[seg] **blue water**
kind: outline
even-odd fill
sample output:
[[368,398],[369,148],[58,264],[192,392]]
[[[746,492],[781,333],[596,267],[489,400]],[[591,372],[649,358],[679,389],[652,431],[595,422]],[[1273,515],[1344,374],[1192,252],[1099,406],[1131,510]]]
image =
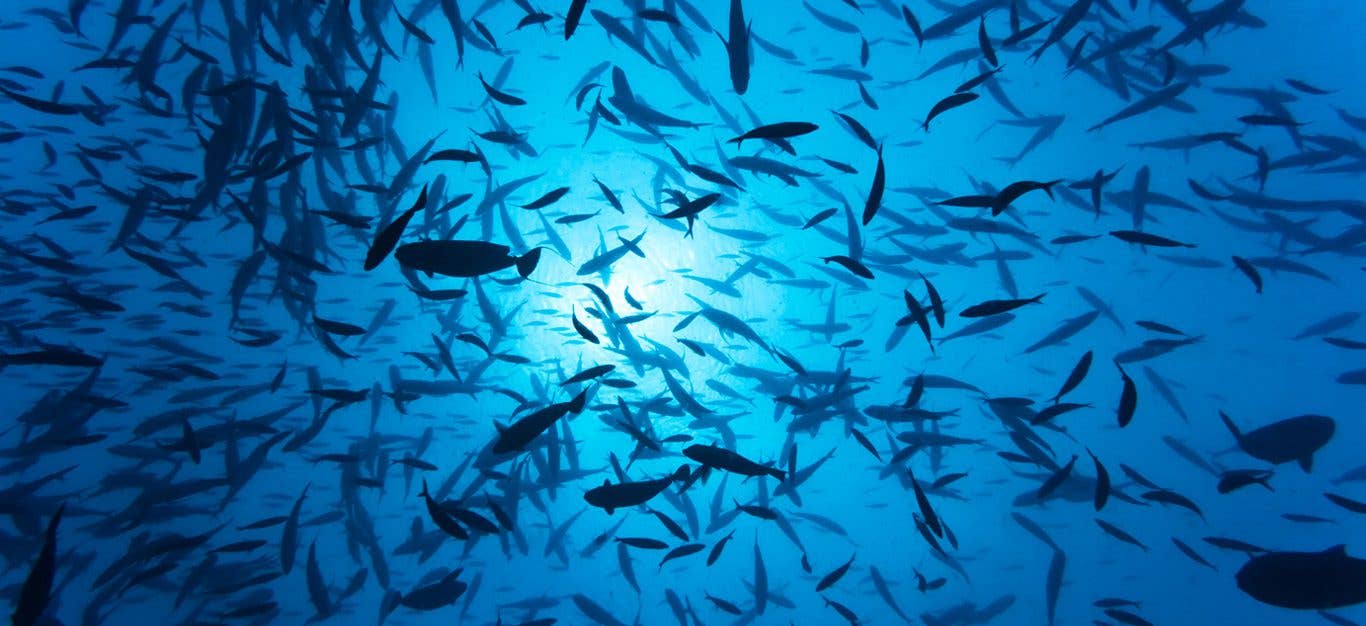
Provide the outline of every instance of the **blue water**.
[[[736,44],[728,0],[590,1],[573,36],[565,39],[567,2],[483,2],[423,1],[384,2],[17,2],[0,9],[3,290],[0,301],[3,598],[47,624],[223,623],[558,624],[819,623],[901,623],[873,579],[914,624],[1347,624],[1365,619],[1366,578],[1339,574],[1358,598],[1326,612],[1272,606],[1237,585],[1249,555],[1205,540],[1234,539],[1272,552],[1366,551],[1361,466],[1366,205],[1359,197],[1366,93],[1356,75],[1366,6],[1350,3],[1001,1],[905,3],[927,36],[920,42],[894,1],[750,0],[743,5],[751,51],[748,87],[739,95],[724,39]],[[416,202],[428,192],[397,244],[444,239],[491,242],[540,259],[524,278],[511,266],[474,279],[427,274],[389,253],[372,272],[361,267],[379,231]],[[1302,414],[1332,417],[1335,430],[1306,463],[1271,463],[1240,450],[1220,411],[1244,432]],[[648,502],[608,513],[583,495],[606,482],[661,480],[686,464],[690,474]],[[491,453],[503,427],[583,393],[587,405],[508,454]],[[712,444],[798,476],[787,480],[701,469],[685,448]],[[1039,296],[997,328],[961,337],[974,304]],[[933,106],[988,68],[978,25],[986,31],[1000,71],[970,91],[981,96],[924,123]],[[1090,372],[1062,400],[1076,409],[1031,427],[1087,352]],[[1017,180],[1049,183],[993,211],[950,199],[995,197]],[[802,121],[819,127],[781,142],[733,138],[763,125]],[[738,167],[753,155],[801,169],[788,180]],[[1220,494],[1228,470],[1271,470],[1259,483]],[[586,261],[639,237],[606,271],[578,273]],[[1091,131],[1127,106],[1177,90],[1175,98]],[[652,127],[628,110],[642,103],[683,123]],[[1155,33],[1093,61],[1087,56],[1146,26]],[[1093,457],[1108,470],[1113,489],[1098,512]],[[693,223],[661,216],[715,192]],[[1152,234],[1184,246],[1131,245],[1111,232]],[[953,436],[957,444],[907,447],[918,432]],[[1073,7],[1082,19],[1032,59]],[[1137,398],[1131,421],[1120,427],[1126,375]],[[880,160],[886,176],[882,202],[868,202]],[[865,126],[880,152],[861,141],[837,112]],[[600,364],[616,369],[583,383],[564,380]],[[616,22],[652,59],[606,32]],[[560,187],[569,191],[541,209],[522,208]],[[465,290],[464,296],[432,301],[418,290]],[[668,551],[692,543],[701,550],[660,565]],[[484,163],[427,157],[459,149]],[[1011,47],[1017,28],[1053,21]],[[460,527],[464,540],[438,528],[434,513]],[[928,284],[942,296],[944,321],[936,321]],[[1107,534],[1097,520],[1130,535],[1142,548]],[[1087,185],[1106,174],[1098,210]],[[56,571],[50,595],[40,573],[46,559]],[[638,537],[664,542],[663,550],[627,546]],[[904,407],[919,375],[924,395]],[[678,538],[651,511],[678,523]]]

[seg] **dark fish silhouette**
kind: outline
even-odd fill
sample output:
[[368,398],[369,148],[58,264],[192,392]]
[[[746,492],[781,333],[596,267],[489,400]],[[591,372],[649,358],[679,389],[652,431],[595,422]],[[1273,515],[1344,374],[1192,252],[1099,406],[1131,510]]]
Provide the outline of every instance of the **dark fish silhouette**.
[[803,135],[816,131],[819,127],[815,124],[807,122],[782,122],[758,127],[727,141],[742,146],[745,139],[782,140]]
[[1254,557],[1237,572],[1236,577],[1238,588],[1260,602],[1284,608],[1307,610],[1320,610],[1346,607],[1366,602],[1366,560],[1353,558],[1347,554],[1345,546],[1338,545],[1319,552],[1268,552]]
[[928,132],[930,122],[940,115],[948,111],[962,106],[978,99],[980,95],[970,92],[959,92],[943,98],[932,107],[922,124],[922,129]]
[[535,248],[520,257],[511,255],[508,246],[481,241],[461,240],[428,240],[399,246],[394,254],[400,264],[407,268],[431,274],[455,277],[477,277],[511,267],[516,266],[518,274],[525,278],[535,269],[540,256],[540,248]]
[[1042,293],[1032,298],[1022,299],[989,300],[970,306],[960,311],[959,316],[967,318],[975,318],[995,316],[1008,313],[1025,305],[1041,303],[1042,299],[1046,294]]
[[684,449],[684,455],[706,468],[721,470],[746,476],[757,476],[768,475],[776,478],[780,481],[786,479],[786,472],[776,468],[759,464],[744,457],[730,450],[712,445],[694,444]]
[[57,532],[65,507],[64,502],[48,521],[42,546],[19,592],[11,617],[12,623],[16,626],[36,626],[41,620],[51,601],[56,571],[57,543]]
[[1241,431],[1227,415],[1220,410],[1220,418],[1233,436],[1239,448],[1255,458],[1277,465],[1294,461],[1306,472],[1312,471],[1314,453],[1327,444],[1336,431],[1336,422],[1330,417],[1318,415],[1306,415],[1284,419],[1245,433]]
[[744,95],[748,89],[750,78],[750,65],[751,53],[749,44],[750,34],[750,26],[745,17],[742,0],[731,0],[729,12],[729,39],[722,38],[722,42],[728,52],[730,76],[733,88],[736,94]]
[[521,451],[534,440],[553,426],[557,420],[571,413],[578,414],[584,409],[587,390],[581,392],[569,401],[549,405],[520,419],[505,427],[499,429],[497,438],[491,448],[494,453],[498,454]]

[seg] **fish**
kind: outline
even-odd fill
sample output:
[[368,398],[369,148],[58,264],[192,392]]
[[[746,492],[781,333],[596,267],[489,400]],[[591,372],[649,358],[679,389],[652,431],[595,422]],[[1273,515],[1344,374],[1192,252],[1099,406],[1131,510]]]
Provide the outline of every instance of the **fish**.
[[952,94],[942,99],[935,104],[930,110],[922,124],[922,130],[928,133],[930,122],[947,111],[957,108],[977,100],[980,96],[972,92],[965,91]]
[[1110,231],[1111,236],[1126,242],[1143,246],[1148,246],[1170,248],[1195,248],[1195,244],[1185,243],[1150,233],[1138,231],[1124,230]]
[[563,32],[564,38],[567,42],[572,37],[580,22],[588,0],[571,0],[570,6],[566,13],[564,28]]
[[729,39],[719,37],[728,53],[730,78],[735,94],[743,96],[747,92],[750,80],[750,63],[751,55],[749,43],[751,26],[750,22],[746,20],[742,0],[730,0],[729,11]]
[[578,268],[576,275],[581,276],[594,274],[604,271],[623,258],[628,252],[645,259],[645,254],[638,246],[646,233],[643,229],[641,234],[629,240],[617,236],[621,245],[608,250],[588,260]]
[[521,208],[528,210],[537,210],[544,208],[553,204],[569,193],[570,187],[560,187],[547,192],[530,203],[521,206]]
[[1268,490],[1273,490],[1267,481],[1274,475],[1268,470],[1229,470],[1221,473],[1217,487],[1217,491],[1221,494],[1226,494],[1253,484],[1260,484]]
[[498,435],[491,449],[496,454],[504,454],[522,450],[534,440],[553,426],[557,420],[571,413],[578,414],[584,409],[587,390],[579,392],[573,399],[566,402],[552,404],[528,415],[499,430]]
[[1331,440],[1336,430],[1336,423],[1333,418],[1321,415],[1304,415],[1283,419],[1244,433],[1225,412],[1219,411],[1220,418],[1235,440],[1239,448],[1252,457],[1277,465],[1295,461],[1307,474],[1313,468],[1313,455]]
[[511,255],[509,247],[499,244],[474,240],[429,240],[400,245],[394,252],[395,257],[403,267],[426,273],[454,277],[477,277],[515,266],[519,275],[525,279],[535,270],[540,258],[540,248],[534,248],[524,255],[518,256]]
[[66,503],[62,503],[49,519],[44,535],[43,544],[20,589],[11,618],[13,624],[27,626],[39,624],[51,601],[56,572],[57,542],[57,533]]
[[730,450],[713,445],[693,444],[684,449],[684,455],[706,468],[721,470],[746,476],[771,476],[781,481],[786,479],[787,473],[783,470],[769,466],[761,465]]
[[689,475],[688,467],[683,465],[671,475],[656,480],[635,482],[624,482],[613,485],[606,481],[600,486],[585,492],[584,498],[590,505],[604,509],[609,515],[619,508],[625,508],[644,504],[674,483],[686,480]]
[[989,300],[970,306],[959,312],[960,317],[969,318],[979,318],[1007,314],[1011,311],[1030,304],[1039,304],[1047,293],[1042,293],[1035,297],[1023,299]]
[[1064,396],[1078,387],[1085,378],[1089,371],[1093,360],[1093,351],[1089,350],[1081,356],[1056,394],[1049,401],[1056,403]]
[[871,280],[875,278],[874,274],[867,267],[857,260],[844,255],[835,255],[827,257],[821,257],[825,263],[834,262],[848,270],[859,277]]
[[1179,97],[1189,88],[1191,84],[1182,82],[1174,85],[1169,85],[1146,95],[1142,98],[1087,129],[1089,133],[1099,130],[1117,122],[1137,116],[1174,101]]
[[783,122],[764,125],[750,130],[726,142],[742,146],[745,139],[783,140],[811,133],[819,129],[818,125],[808,122],[799,122]]
[[1046,594],[1047,620],[1050,625],[1054,623],[1056,605],[1060,594],[1066,561],[1066,554],[1060,550],[1054,550],[1046,578]]
[[[0,67],[0,139],[6,166],[0,204],[0,362],[10,422],[0,429],[1,546],[13,623],[160,621],[257,624],[443,621],[492,624],[912,623],[936,626],[1086,622],[1350,623],[1359,601],[1352,533],[1366,506],[1345,420],[1366,380],[1359,300],[1366,258],[1366,121],[1349,68],[1363,45],[1332,7],[1242,0],[1068,1],[642,1],[66,2],[17,5],[0,24],[21,59]],[[1083,559],[1076,546],[1113,540],[1120,559]],[[887,550],[910,530],[925,549]],[[1271,524],[1250,535],[1234,522],[1257,519]]]
[[1137,407],[1138,397],[1135,383],[1127,374],[1117,361],[1116,365],[1122,380],[1122,389],[1117,414],[1118,424],[1122,429],[1130,424],[1134,416]]
[[454,603],[469,588],[469,584],[457,579],[463,573],[463,569],[457,568],[436,582],[431,584],[415,588],[403,595],[399,601],[401,605],[414,610],[423,611],[432,611]]
[[842,565],[836,568],[824,576],[817,582],[816,591],[819,592],[826,590],[835,584],[846,574],[853,563],[855,557],[851,556],[849,560]]
[[427,200],[427,188],[425,184],[418,198],[413,205],[390,224],[379,230],[367,253],[363,266],[364,271],[373,271],[392,251],[409,223],[417,212],[425,208]]
[[1263,286],[1262,278],[1256,268],[1244,258],[1232,255],[1232,259],[1237,269],[1245,275],[1254,285],[1257,294],[1261,294]]
[[1354,558],[1347,554],[1345,545],[1337,545],[1318,552],[1269,552],[1255,556],[1240,568],[1235,577],[1239,589],[1260,602],[1283,608],[1305,610],[1320,610],[1346,607],[1366,602],[1366,594],[1361,583],[1366,582],[1366,560]]

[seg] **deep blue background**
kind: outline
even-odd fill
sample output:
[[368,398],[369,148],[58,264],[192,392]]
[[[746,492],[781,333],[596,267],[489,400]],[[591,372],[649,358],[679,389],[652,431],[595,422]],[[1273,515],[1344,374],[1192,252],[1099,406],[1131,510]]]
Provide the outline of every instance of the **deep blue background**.
[[[976,46],[975,21],[952,36],[917,44],[900,17],[864,2],[861,13],[832,0],[811,4],[856,25],[871,50],[866,87],[880,107],[862,103],[855,83],[814,72],[859,65],[860,37],[822,26],[801,3],[788,0],[746,3],[754,35],[794,52],[788,63],[756,46],[749,92],[737,97],[730,85],[724,47],[699,25],[681,18],[702,54],[690,59],[661,23],[647,26],[714,102],[698,102],[673,77],[611,40],[586,14],[568,42],[561,35],[563,2],[536,4],[556,16],[547,26],[512,31],[523,12],[512,3],[461,4],[493,32],[501,54],[476,49],[467,41],[463,69],[439,8],[420,22],[434,40],[435,95],[421,75],[417,43],[384,8],[384,32],[401,57],[385,59],[377,101],[394,103],[392,131],[410,155],[439,132],[436,148],[465,148],[495,109],[527,136],[535,157],[476,139],[492,164],[495,186],[524,176],[540,176],[510,197],[506,210],[527,246],[548,245],[542,220],[517,207],[560,185],[572,191],[545,215],[603,211],[595,219],[555,228],[573,257],[546,249],[531,281],[508,287],[482,281],[492,306],[511,321],[500,349],[531,358],[531,364],[493,363],[481,382],[535,398],[543,388],[595,363],[616,364],[635,390],[602,389],[570,424],[583,468],[603,471],[520,502],[516,521],[529,546],[506,554],[491,537],[464,549],[453,539],[421,565],[392,552],[418,517],[430,525],[415,484],[393,466],[380,489],[362,489],[396,589],[407,591],[436,566],[483,577],[464,623],[493,624],[499,606],[546,594],[560,604],[540,615],[586,623],[567,596],[583,593],[626,622],[672,624],[663,590],[672,589],[712,623],[732,620],[704,599],[704,591],[750,609],[755,550],[761,551],[772,592],[792,599],[795,610],[771,605],[754,623],[839,623],[813,590],[817,578],[857,554],[851,574],[826,593],[872,623],[897,622],[868,581],[869,565],[891,581],[898,603],[912,616],[1006,596],[1016,599],[996,623],[1043,623],[1049,549],[1011,521],[1013,511],[1040,522],[1068,554],[1056,624],[1105,618],[1091,603],[1102,597],[1126,597],[1153,623],[1318,624],[1323,619],[1258,604],[1235,588],[1233,574],[1245,558],[1213,548],[1202,537],[1233,537],[1273,549],[1318,550],[1340,543],[1363,549],[1360,517],[1331,505],[1325,489],[1366,500],[1360,484],[1329,481],[1360,464],[1362,387],[1335,383],[1338,374],[1363,367],[1362,355],[1314,339],[1291,339],[1310,323],[1366,305],[1360,253],[1302,255],[1278,237],[1235,229],[1210,210],[1256,220],[1247,208],[1194,196],[1187,178],[1219,191],[1221,179],[1251,188],[1256,159],[1215,143],[1189,152],[1138,149],[1132,143],[1215,131],[1243,131],[1243,141],[1277,160],[1298,151],[1284,129],[1244,127],[1257,105],[1217,88],[1279,88],[1292,77],[1335,91],[1288,104],[1306,134],[1359,139],[1334,108],[1366,116],[1359,76],[1366,8],[1353,3],[1247,3],[1265,27],[1224,29],[1175,53],[1185,63],[1224,65],[1183,95],[1194,114],[1159,110],[1089,133],[1086,129],[1127,104],[1081,72],[1065,74],[1066,54],[1056,48],[1029,62],[1031,47],[1000,52],[1000,85],[1026,116],[1066,116],[1057,133],[1011,168],[998,159],[1016,154],[1033,133],[986,95],[920,129],[926,111],[953,88],[978,73],[977,61],[914,79],[948,53]],[[105,441],[45,454],[33,466],[2,478],[6,485],[78,465],[35,505],[45,520],[63,497],[72,508],[61,529],[62,566],[94,553],[94,566],[71,581],[59,566],[56,617],[76,624],[96,594],[88,590],[137,533],[197,533],[228,523],[210,546],[254,537],[270,541],[256,556],[277,558],[278,528],[252,533],[232,529],[270,515],[284,515],[305,484],[304,520],[336,509],[341,471],[314,455],[341,452],[371,432],[368,401],[338,411],[302,453],[271,453],[270,463],[220,512],[221,494],[189,498],[190,515],[96,537],[101,517],[127,507],[137,490],[105,490],[99,479],[136,463],[110,449],[131,442],[139,422],[175,405],[199,407],[197,429],[308,400],[307,368],[316,367],[328,387],[390,389],[390,365],[408,378],[432,377],[406,350],[433,354],[431,333],[490,335],[474,293],[453,305],[421,305],[404,285],[395,261],[363,274],[359,267],[372,233],[322,223],[336,275],[317,275],[316,314],[364,326],[386,301],[397,301],[390,323],[360,346],[354,338],[341,345],[361,357],[340,363],[272,298],[272,259],[252,287],[244,316],[286,334],[274,347],[251,350],[227,340],[229,281],[253,248],[251,232],[226,199],[172,238],[173,216],[151,216],[138,231],[150,239],[197,253],[208,267],[179,264],[204,299],[165,289],[166,280],[118,251],[107,251],[126,209],[90,181],[76,150],[134,142],[137,155],[98,164],[104,185],[127,193],[140,185],[135,167],[201,172],[198,140],[216,120],[202,96],[196,121],[183,115],[180,86],[196,64],[189,58],[165,64],[157,82],[173,95],[178,115],[170,120],[141,114],[120,71],[72,70],[102,54],[117,5],[95,3],[83,15],[83,38],[63,30],[63,3],[15,3],[0,9],[0,64],[33,67],[42,79],[5,71],[1,77],[45,98],[64,83],[61,101],[86,102],[81,86],[119,107],[103,127],[6,103],[1,124],[24,133],[3,147],[1,239],[30,253],[50,254],[34,234],[55,242],[95,272],[73,278],[3,257],[5,353],[34,349],[33,339],[106,356],[95,390],[128,406],[100,412],[85,433],[106,433]],[[617,395],[632,403],[670,396],[657,368],[638,377],[620,355],[582,341],[570,327],[570,311],[599,331],[592,294],[572,284],[591,278],[627,309],[624,288],[654,316],[629,328],[648,348],[647,338],[683,356],[687,386],[706,407],[733,416],[739,451],[763,462],[787,458],[789,413],[775,423],[772,396],[716,358],[698,358],[673,337],[716,344],[734,362],[792,377],[786,365],[699,320],[675,334],[675,325],[697,308],[689,294],[743,319],[809,369],[830,372],[842,362],[834,343],[863,338],[839,366],[871,379],[855,406],[884,405],[905,400],[904,380],[921,372],[964,379],[991,395],[1047,400],[1085,350],[1097,355],[1090,377],[1068,398],[1095,406],[1058,419],[1067,432],[1040,431],[1063,461],[1080,453],[1076,473],[1091,476],[1089,447],[1110,469],[1118,487],[1141,492],[1124,479],[1119,463],[1195,500],[1205,519],[1178,508],[1113,502],[1099,515],[1149,545],[1148,553],[1103,535],[1088,502],[1015,507],[1016,496],[1035,490],[1043,477],[1008,464],[995,454],[1013,448],[979,394],[928,389],[924,406],[955,411],[944,432],[986,441],[945,450],[939,474],[968,472],[950,494],[932,494],[938,513],[953,527],[969,581],[930,557],[914,527],[915,498],[832,419],[816,435],[796,435],[800,465],[835,454],[801,490],[802,506],[774,498],[797,529],[815,574],[800,571],[801,552],[772,523],[741,515],[721,562],[705,569],[701,554],[656,569],[660,553],[632,552],[641,594],[622,580],[613,545],[586,559],[578,552],[625,514],[621,535],[673,539],[648,514],[586,510],[580,493],[608,478],[610,452],[624,459],[632,442],[602,420],[615,419]],[[716,144],[734,136],[715,108],[739,119],[743,127],[794,119],[819,123],[819,132],[793,140],[797,158],[762,152],[821,174],[818,183],[862,208],[877,156],[842,128],[832,109],[857,117],[885,146],[887,192],[881,214],[861,233],[875,278],[856,289],[832,278],[819,257],[848,253],[843,243],[799,225],[814,213],[838,204],[805,179],[796,187],[746,174],[743,191],[703,213],[691,239],[648,216],[669,210],[654,185],[658,163],[675,159],[661,143],[633,143],[602,122],[586,144],[586,111],[574,110],[573,88],[603,62],[622,68],[638,97],[701,126],[668,139],[687,159],[720,170]],[[990,335],[939,343],[932,355],[915,330],[887,350],[905,289],[924,298],[920,280],[883,272],[876,260],[901,251],[890,240],[925,248],[961,243],[968,258],[999,249],[1032,254],[1008,265],[1021,296],[1049,294]],[[1193,204],[1195,213],[1149,204],[1145,230],[1199,245],[1173,251],[1138,249],[1108,237],[1066,247],[1046,244],[1061,234],[1098,234],[1132,227],[1129,216],[1112,197],[1100,218],[1042,193],[1030,193],[998,220],[1022,226],[1042,239],[1048,255],[1008,237],[890,235],[892,214],[933,226],[973,211],[926,203],[1020,180],[1087,180],[1097,169],[1123,168],[1106,190],[1128,192],[1140,167],[1151,168],[1151,189]],[[400,416],[386,398],[377,430],[398,457],[425,428],[435,439],[423,458],[440,468],[427,475],[438,483],[493,437],[517,405],[493,391],[418,399]],[[1220,468],[1260,467],[1233,447],[1221,409],[1246,429],[1305,412],[1339,419],[1311,474],[1291,465],[1278,467],[1270,493],[1259,486],[1221,496],[1217,479],[1173,452],[1171,437]],[[202,559],[203,548],[180,559],[178,570],[102,607],[106,623],[212,621],[242,596],[196,598],[168,612],[184,573]],[[293,573],[268,585],[284,610],[275,623],[302,623],[312,612],[301,566],[313,541],[334,597],[357,569],[342,523],[306,526]],[[971,266],[909,262],[895,265],[929,276],[949,303],[949,326],[938,335],[963,327],[958,310],[1007,293],[989,256]],[[1155,319],[1204,338],[1172,354],[1128,367],[1139,388],[1135,423],[1115,428],[1120,379],[1109,360],[1153,335],[1132,323]],[[310,59],[299,42],[265,36],[295,67],[283,68],[258,51],[254,77],[280,85],[295,108],[310,110],[301,90],[303,66],[337,62],[358,87],[364,75],[351,59]],[[54,368],[9,367],[0,372],[5,419],[14,419],[50,390],[68,390],[86,374]],[[1275,170],[1265,192],[1282,198],[1348,200],[1359,206],[1360,176]],[[474,193],[450,218],[471,212],[487,190],[478,165],[438,163],[419,168],[413,187],[394,194],[406,209],[419,186],[444,176],[445,198]],[[1161,27],[1152,44],[1179,33],[1180,26],[1160,7],[1114,1],[1126,23],[1093,9],[1066,39],[1067,49],[1103,22],[1119,30]],[[752,274],[735,282],[741,298],[714,293],[689,277],[723,280],[749,252],[836,288],[792,288]],[[1096,292],[1124,322],[1122,329],[1103,317],[1064,345],[1022,352],[1064,320],[1092,310],[1076,289]],[[154,337],[173,339],[213,357],[189,359],[222,378],[162,383],[137,372],[187,360],[146,343]],[[1228,260],[1285,254],[1332,277],[1330,281],[1264,270],[1261,296]],[[41,540],[4,524],[6,597],[14,597]],[[221,445],[204,462],[168,453],[143,468],[178,481],[223,476]],[[575,277],[576,267],[600,251],[645,229],[644,258],[625,256],[607,278]],[[128,310],[92,316],[39,291],[64,281],[117,301]],[[348,155],[345,180],[310,163],[299,170],[300,205],[323,209],[315,178],[327,174],[329,189],[367,182]],[[286,359],[291,369],[280,392],[226,402],[195,389],[267,383]],[[174,33],[215,55],[229,80],[253,73],[233,66],[225,43],[207,32],[197,36],[187,12]],[[373,576],[332,622],[371,623],[383,593]],[[1342,212],[1278,212],[1328,237],[1363,225]],[[460,235],[514,242],[496,212],[474,216]],[[488,101],[477,77],[508,73],[502,88],[530,103],[509,108]],[[653,417],[658,436],[715,437],[683,417]],[[724,508],[777,484],[769,479],[726,480]],[[390,624],[458,623],[459,607],[423,614],[399,608]],[[567,534],[568,561],[546,553],[547,528],[581,513]],[[790,323],[822,323],[833,298],[835,317],[852,328],[832,339],[802,331]],[[400,168],[387,147],[361,153],[382,185]],[[37,223],[56,210],[50,200],[96,207],[80,220]],[[629,474],[638,481],[673,471],[678,457],[634,463]],[[707,527],[707,507],[722,481],[713,478],[687,492]],[[697,0],[712,29],[726,32],[727,2]],[[1188,422],[1158,395],[1145,368],[1174,387]],[[1176,536],[1199,550],[1219,572],[1191,563],[1168,538]],[[911,570],[948,578],[948,585],[922,596]],[[465,374],[483,354],[455,341],[451,351]],[[592,182],[596,176],[618,193],[627,211],[613,212]],[[1007,9],[991,10],[985,24],[997,39],[1009,31]],[[356,191],[354,210],[375,217],[386,203]],[[306,401],[276,427],[302,429],[311,417]],[[797,513],[835,519],[848,533],[839,537]],[[623,2],[589,2],[589,9],[629,18]],[[1215,259],[1218,269],[1188,268],[1163,257]],[[760,151],[760,143],[720,144],[725,157]],[[911,6],[927,27],[943,14],[926,2]],[[889,457],[883,426],[858,426]],[[135,24],[122,44],[140,47],[152,30]],[[760,244],[712,229],[748,229],[769,237]],[[936,474],[922,452],[910,466],[929,483]],[[219,3],[203,8],[206,27],[222,28]],[[175,5],[141,3],[159,25]],[[704,384],[718,380],[748,397],[731,400]],[[1333,523],[1296,524],[1285,513],[1322,515]],[[815,156],[853,164],[858,175],[840,174]],[[202,306],[205,318],[166,308],[165,302]],[[22,429],[6,427],[0,446],[19,446]],[[432,288],[474,287],[463,280],[434,278]],[[1065,8],[1019,3],[1047,19]],[[424,230],[420,215],[403,240],[414,241]],[[689,197],[714,189],[694,176]],[[843,214],[823,223],[843,236]],[[1334,334],[1362,339],[1360,323]],[[693,538],[710,546],[729,530]],[[1146,55],[1128,52],[1126,62],[1141,66]],[[193,196],[195,183],[166,187]]]

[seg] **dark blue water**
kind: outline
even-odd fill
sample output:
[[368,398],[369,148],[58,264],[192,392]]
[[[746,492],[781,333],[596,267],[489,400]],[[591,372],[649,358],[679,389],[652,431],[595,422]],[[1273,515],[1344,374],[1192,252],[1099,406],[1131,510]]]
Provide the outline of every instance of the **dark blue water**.
[[[1366,9],[1351,3],[981,0],[975,2],[591,1],[567,38],[568,1],[148,2],[10,2],[3,9],[0,349],[3,595],[18,624],[675,624],[1352,624],[1366,616],[1365,472],[1361,469],[1366,203],[1359,199],[1366,114],[1358,68]],[[647,505],[589,502],[620,483],[643,483]]]

